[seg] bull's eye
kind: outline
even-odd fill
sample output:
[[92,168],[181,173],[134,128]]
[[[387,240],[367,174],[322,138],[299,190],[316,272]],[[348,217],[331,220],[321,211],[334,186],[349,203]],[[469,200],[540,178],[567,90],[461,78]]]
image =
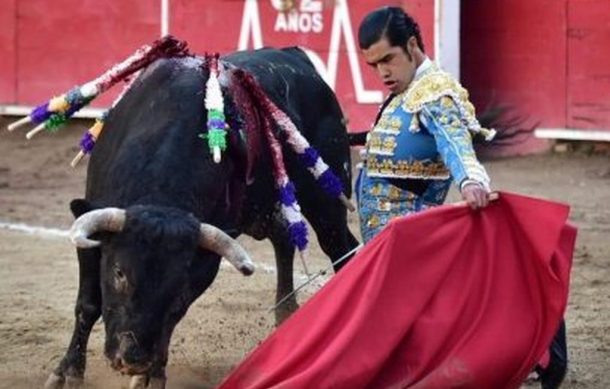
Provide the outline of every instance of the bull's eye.
[[126,291],[128,286],[128,282],[127,278],[121,269],[117,267],[113,267],[114,274],[115,288],[120,291]]
[[114,268],[115,277],[118,279],[124,279],[125,277],[124,273],[117,267]]

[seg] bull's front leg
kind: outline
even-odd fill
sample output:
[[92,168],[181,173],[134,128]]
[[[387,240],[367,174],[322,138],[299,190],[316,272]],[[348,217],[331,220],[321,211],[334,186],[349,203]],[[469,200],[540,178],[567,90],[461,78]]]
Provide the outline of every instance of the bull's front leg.
[[[295,249],[291,242],[285,226],[282,221],[278,220],[273,228],[273,232],[269,238],[272,242],[276,258],[277,276],[277,280],[276,303],[278,303],[286,296],[294,291],[293,274],[293,265]],[[293,294],[275,309],[276,325],[280,324],[299,308],[296,300],[296,296]]]
[[75,323],[71,340],[65,355],[55,370],[50,375],[44,387],[46,389],[59,389],[64,387],[75,388],[82,386],[86,363],[86,353],[88,341],[92,327],[101,314],[100,262],[100,249],[77,249],[79,265],[79,287],[75,310]]

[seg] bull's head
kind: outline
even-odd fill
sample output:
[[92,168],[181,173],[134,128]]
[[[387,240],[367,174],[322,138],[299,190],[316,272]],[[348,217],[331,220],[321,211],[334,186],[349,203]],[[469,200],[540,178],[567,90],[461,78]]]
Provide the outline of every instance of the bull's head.
[[[176,209],[154,206],[133,206],[126,209],[108,208],[94,210],[84,213],[75,220],[71,230],[71,239],[78,248],[100,250],[100,281],[102,297],[102,311],[106,332],[105,353],[114,368],[128,374],[143,374],[166,364],[168,346],[174,327],[183,316],[192,302],[210,285],[218,270],[221,255],[245,275],[252,274],[254,267],[247,254],[236,241],[214,226],[200,223],[191,215]],[[98,240],[90,239],[93,234]]]

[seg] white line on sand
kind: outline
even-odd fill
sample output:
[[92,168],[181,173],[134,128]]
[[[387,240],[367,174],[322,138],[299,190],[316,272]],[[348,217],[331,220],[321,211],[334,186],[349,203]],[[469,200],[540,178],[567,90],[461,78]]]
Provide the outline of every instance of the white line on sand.
[[[0,220],[0,229],[2,229],[48,238],[57,238],[64,239],[69,237],[69,230],[36,226],[32,226],[22,223],[13,223]],[[267,274],[276,274],[276,266],[257,263],[256,268]],[[224,261],[221,263],[223,267],[231,267]]]
[[4,229],[8,230],[15,231],[38,236],[54,238],[67,238],[69,235],[69,231],[60,229],[53,228],[49,228],[37,226],[30,226],[26,224],[20,223],[13,223],[2,221],[0,221],[0,229]]

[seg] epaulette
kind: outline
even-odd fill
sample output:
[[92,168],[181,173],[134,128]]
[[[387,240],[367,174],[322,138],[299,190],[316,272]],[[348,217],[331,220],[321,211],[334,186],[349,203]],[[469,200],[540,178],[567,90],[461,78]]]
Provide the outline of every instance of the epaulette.
[[435,101],[445,96],[451,97],[457,106],[464,121],[470,131],[474,133],[479,133],[484,136],[486,140],[491,140],[495,135],[495,130],[486,129],[481,127],[475,115],[475,109],[473,105],[469,100],[469,95],[467,90],[450,74],[440,70],[435,69],[413,82],[406,91],[402,102],[404,110],[411,113],[416,113],[422,110],[424,105]]

